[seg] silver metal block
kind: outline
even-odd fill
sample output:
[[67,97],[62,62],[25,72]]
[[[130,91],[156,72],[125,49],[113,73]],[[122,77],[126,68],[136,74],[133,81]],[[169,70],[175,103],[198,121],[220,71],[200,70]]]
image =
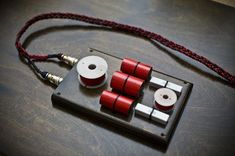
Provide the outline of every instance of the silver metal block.
[[149,118],[151,113],[153,109],[153,108],[147,106],[139,103],[138,102],[135,108],[135,113],[144,117]]
[[173,90],[178,94],[176,95],[180,95],[182,91],[182,89],[183,87],[174,83],[170,82],[168,82],[166,86],[166,88],[168,88]]
[[165,86],[167,82],[168,81],[155,77],[151,77],[150,82],[150,86],[157,87],[155,88],[160,88],[165,87]]
[[169,115],[160,111],[156,110],[154,110],[151,116],[151,120],[158,122],[165,125],[168,121],[169,117]]

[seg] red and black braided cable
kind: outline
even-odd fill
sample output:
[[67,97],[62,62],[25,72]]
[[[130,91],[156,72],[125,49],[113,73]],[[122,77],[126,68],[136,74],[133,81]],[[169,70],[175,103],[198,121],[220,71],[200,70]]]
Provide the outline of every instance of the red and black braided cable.
[[20,41],[21,38],[25,31],[33,24],[39,21],[49,19],[67,19],[76,20],[87,23],[106,27],[120,31],[126,32],[147,38],[147,39],[156,41],[163,45],[167,47],[183,54],[199,62],[215,72],[224,78],[230,83],[234,85],[235,83],[235,76],[231,74],[216,64],[204,57],[199,55],[183,46],[176,43],[167,39],[160,35],[149,31],[144,30],[144,29],[124,24],[118,23],[113,21],[105,20],[88,16],[71,13],[67,13],[53,12],[54,13],[49,13],[41,14],[32,18],[28,21],[25,24],[18,33],[17,36],[16,40],[15,45],[20,55],[21,56],[36,60],[46,60],[49,58],[58,58],[62,55],[61,54],[43,55],[37,55],[29,53],[22,45]]

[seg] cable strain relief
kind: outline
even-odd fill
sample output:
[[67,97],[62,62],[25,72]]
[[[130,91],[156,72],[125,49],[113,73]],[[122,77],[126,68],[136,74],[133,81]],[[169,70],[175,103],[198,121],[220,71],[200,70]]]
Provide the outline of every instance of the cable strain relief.
[[56,58],[61,59],[61,58],[63,54],[61,53],[57,53],[59,54],[48,54],[47,57],[50,58]]
[[63,53],[58,53],[57,56],[58,59],[61,60],[62,60],[62,57]]
[[47,79],[48,73],[49,72],[44,71],[42,72],[41,73],[42,78]]

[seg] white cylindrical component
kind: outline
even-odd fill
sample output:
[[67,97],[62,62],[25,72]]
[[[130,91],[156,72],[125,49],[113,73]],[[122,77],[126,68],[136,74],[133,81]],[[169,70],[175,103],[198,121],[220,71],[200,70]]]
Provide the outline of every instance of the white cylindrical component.
[[172,110],[177,100],[177,96],[175,92],[167,88],[161,88],[157,90],[154,94],[154,100],[156,108],[162,111],[163,111],[167,112]]
[[83,58],[77,63],[77,65],[78,79],[81,85],[87,88],[97,88],[103,86],[106,82],[107,78],[107,74],[108,66],[106,61],[102,58],[98,56],[88,56]]

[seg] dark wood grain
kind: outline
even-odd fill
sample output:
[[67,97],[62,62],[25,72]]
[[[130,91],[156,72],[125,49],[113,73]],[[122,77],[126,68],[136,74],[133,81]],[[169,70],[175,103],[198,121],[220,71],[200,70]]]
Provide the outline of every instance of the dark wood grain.
[[[153,31],[194,50],[216,62],[226,69],[235,74],[235,44],[235,9],[214,2],[201,0],[197,1],[190,0],[160,1],[156,0],[144,1],[139,0],[121,1],[93,1],[89,0],[83,1],[70,0],[66,1],[41,0],[41,1],[18,0],[14,1],[1,1],[0,10],[1,15],[0,44],[1,49],[0,68],[0,150],[2,155],[71,155],[180,155],[233,155],[235,151],[235,121],[235,97],[234,88],[230,87],[226,82],[215,74],[196,62],[168,49],[142,39],[130,36],[126,34],[114,33],[101,29],[92,27],[76,22],[61,20],[46,21],[36,24],[27,34],[25,44],[29,50],[41,52],[64,52],[73,56],[77,56],[89,47],[111,52],[116,55],[124,55],[128,53],[139,52],[139,59],[146,60],[151,59],[151,64],[160,71],[192,82],[195,85],[170,143],[165,151],[139,142],[92,123],[88,120],[52,107],[50,96],[53,92],[54,88],[40,81],[30,69],[19,59],[14,44],[15,36],[17,32],[27,19],[39,13],[54,11],[60,11],[80,13],[138,26]],[[39,63],[40,67],[61,76],[68,74],[69,68],[56,62]]]

